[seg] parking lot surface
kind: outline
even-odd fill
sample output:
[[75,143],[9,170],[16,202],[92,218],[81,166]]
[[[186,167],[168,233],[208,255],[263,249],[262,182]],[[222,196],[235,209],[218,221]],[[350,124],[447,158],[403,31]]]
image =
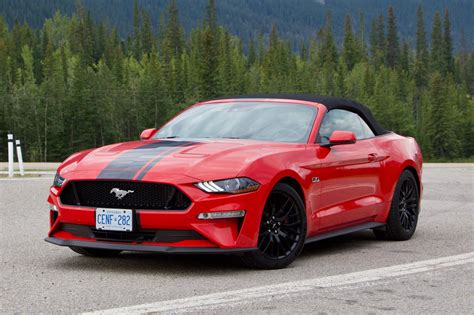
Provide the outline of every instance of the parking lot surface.
[[106,259],[83,257],[66,248],[52,245],[43,241],[48,229],[48,213],[46,199],[52,178],[0,179],[0,205],[1,221],[0,244],[0,313],[77,313],[99,311],[114,313],[178,313],[182,312],[213,313],[312,313],[435,313],[471,314],[474,307],[472,296],[474,285],[474,186],[474,166],[470,164],[426,165],[423,178],[425,188],[417,233],[409,242],[377,241],[369,230],[308,245],[296,262],[284,270],[262,271],[246,269],[232,256],[200,256],[123,253],[118,258]]

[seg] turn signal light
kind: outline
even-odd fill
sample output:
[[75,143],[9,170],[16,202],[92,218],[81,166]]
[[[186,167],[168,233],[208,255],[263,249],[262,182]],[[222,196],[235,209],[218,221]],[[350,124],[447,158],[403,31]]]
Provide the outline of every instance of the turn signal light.
[[198,219],[204,220],[217,219],[238,218],[244,217],[245,215],[245,210],[236,210],[238,211],[233,211],[213,212],[207,212],[201,213],[198,215]]

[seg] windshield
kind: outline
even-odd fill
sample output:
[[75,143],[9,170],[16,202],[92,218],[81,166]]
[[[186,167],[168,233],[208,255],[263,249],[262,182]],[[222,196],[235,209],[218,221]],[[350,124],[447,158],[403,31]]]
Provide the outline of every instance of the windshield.
[[182,113],[169,122],[153,138],[217,138],[248,139],[268,141],[299,143],[306,143],[310,134],[317,111],[316,107],[298,104],[263,102],[236,102],[232,103],[211,104],[194,107]]

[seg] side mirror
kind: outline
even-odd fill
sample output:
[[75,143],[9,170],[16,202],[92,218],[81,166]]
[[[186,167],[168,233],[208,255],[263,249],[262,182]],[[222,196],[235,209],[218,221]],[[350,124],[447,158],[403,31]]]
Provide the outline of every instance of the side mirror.
[[356,142],[356,137],[354,133],[353,132],[336,130],[331,135],[329,141],[329,143],[321,145],[325,147],[330,147],[335,145],[352,144]]
[[157,131],[157,129],[155,128],[151,128],[149,129],[143,130],[140,135],[140,139],[143,140],[148,140],[153,137],[153,136]]

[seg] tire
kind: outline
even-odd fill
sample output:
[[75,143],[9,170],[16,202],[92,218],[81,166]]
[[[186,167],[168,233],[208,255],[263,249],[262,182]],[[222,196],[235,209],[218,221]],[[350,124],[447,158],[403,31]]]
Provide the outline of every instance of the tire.
[[268,198],[264,208],[260,225],[258,241],[258,250],[247,253],[240,257],[243,263],[249,267],[259,269],[278,269],[286,267],[293,262],[302,250],[306,236],[307,227],[304,202],[295,190],[289,185],[283,183],[279,183],[275,185]]
[[417,182],[413,174],[406,169],[400,176],[396,186],[392,200],[390,211],[385,228],[383,229],[374,229],[373,231],[377,239],[381,239],[397,241],[402,241],[410,239],[415,232],[418,221],[419,209],[419,190]]
[[70,246],[70,249],[79,254],[90,257],[112,257],[116,256],[121,253],[121,250],[111,250],[103,249],[89,248],[73,246]]

